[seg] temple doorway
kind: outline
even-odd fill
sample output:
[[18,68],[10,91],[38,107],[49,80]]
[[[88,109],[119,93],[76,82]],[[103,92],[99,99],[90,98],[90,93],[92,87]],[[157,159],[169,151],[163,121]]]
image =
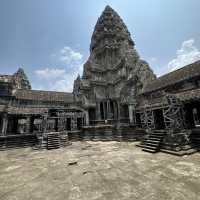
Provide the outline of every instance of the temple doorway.
[[101,102],[100,105],[100,112],[101,120],[105,119],[104,116],[104,109],[103,102]]
[[3,122],[2,116],[0,114],[0,136],[2,132]]
[[66,130],[71,131],[71,118],[67,118],[66,129]]
[[141,127],[142,127],[140,115],[140,113],[136,113],[135,117],[136,121],[136,126],[140,128]]
[[123,118],[129,118],[129,110],[128,105],[124,104],[126,105],[122,105],[121,108],[121,114]]
[[185,109],[185,113],[186,127],[189,128],[196,128],[200,127],[200,102],[198,101],[192,101],[192,102],[185,104],[184,109]]
[[17,134],[18,134],[18,118],[15,116],[9,116],[8,120],[8,124],[7,133],[8,135]]
[[162,109],[155,109],[157,110],[153,110],[154,119],[155,129],[165,129],[165,125],[163,113]]
[[82,118],[77,118],[77,128],[79,131],[82,127]]
[[95,123],[96,116],[96,112],[95,108],[90,108],[88,111],[89,117],[89,121],[90,125],[94,125]]
[[114,102],[110,100],[110,114],[109,118],[112,119],[114,119]]

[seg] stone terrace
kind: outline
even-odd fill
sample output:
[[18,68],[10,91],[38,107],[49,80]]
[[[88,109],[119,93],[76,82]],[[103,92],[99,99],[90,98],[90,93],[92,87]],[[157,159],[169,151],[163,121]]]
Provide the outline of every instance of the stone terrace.
[[178,157],[161,153],[153,155],[148,153],[142,152],[140,148],[135,147],[135,143],[101,142],[76,142],[66,148],[50,151],[45,150],[38,151],[27,148],[0,152],[0,200],[40,200],[119,200],[131,200],[135,199],[144,200],[195,200],[200,199],[200,154],[194,154],[190,156]]

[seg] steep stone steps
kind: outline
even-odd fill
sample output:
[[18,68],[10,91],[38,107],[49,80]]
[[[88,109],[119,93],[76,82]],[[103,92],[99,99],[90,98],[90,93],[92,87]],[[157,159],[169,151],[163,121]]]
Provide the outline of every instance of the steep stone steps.
[[196,146],[195,147],[195,150],[196,148],[199,152],[200,150],[200,129],[198,128],[199,129],[194,129],[193,128],[192,133],[190,137],[192,145]]
[[68,135],[66,134],[64,135],[60,135],[60,143],[61,147],[65,147],[65,146],[69,145]]
[[61,144],[60,137],[59,133],[49,133],[51,134],[47,134],[47,149],[49,150],[53,149],[57,149],[61,147]]
[[149,134],[148,138],[144,139],[141,144],[137,145],[138,146],[142,148],[142,150],[147,152],[154,153],[158,152],[160,149],[161,144],[166,133],[165,131],[161,130],[155,130],[153,131]]

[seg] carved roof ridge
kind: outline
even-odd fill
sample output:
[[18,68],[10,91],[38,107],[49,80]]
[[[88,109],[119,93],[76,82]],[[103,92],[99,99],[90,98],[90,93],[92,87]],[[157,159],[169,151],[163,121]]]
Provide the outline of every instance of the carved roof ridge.
[[183,81],[196,76],[200,76],[200,60],[199,60],[195,62],[185,66],[176,70],[163,75],[164,76],[161,76],[156,79],[148,84],[144,90],[143,94],[144,93],[151,92],[168,86],[176,83],[179,82]]

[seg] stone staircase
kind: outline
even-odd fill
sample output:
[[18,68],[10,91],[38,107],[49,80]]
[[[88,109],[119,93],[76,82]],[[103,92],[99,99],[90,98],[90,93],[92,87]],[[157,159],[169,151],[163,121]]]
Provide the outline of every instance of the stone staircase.
[[193,129],[192,132],[191,137],[190,135],[191,142],[195,149],[197,149],[199,152],[200,148],[200,128],[196,129]]
[[61,145],[60,134],[58,133],[51,133],[47,134],[47,149],[49,150],[53,149],[57,149],[61,147]]
[[0,150],[13,149],[19,148],[32,147],[36,145],[38,141],[37,142],[37,137],[34,135],[14,135],[16,136],[12,135],[14,136],[1,137],[0,140]]
[[154,153],[158,152],[160,150],[161,144],[166,133],[166,131],[162,130],[156,130],[152,131],[149,135],[149,137],[144,139],[141,144],[137,145],[138,146],[142,148],[142,150],[147,152]]
[[60,137],[60,143],[61,147],[65,147],[69,145],[70,143],[68,137],[69,136],[65,134],[61,134]]

